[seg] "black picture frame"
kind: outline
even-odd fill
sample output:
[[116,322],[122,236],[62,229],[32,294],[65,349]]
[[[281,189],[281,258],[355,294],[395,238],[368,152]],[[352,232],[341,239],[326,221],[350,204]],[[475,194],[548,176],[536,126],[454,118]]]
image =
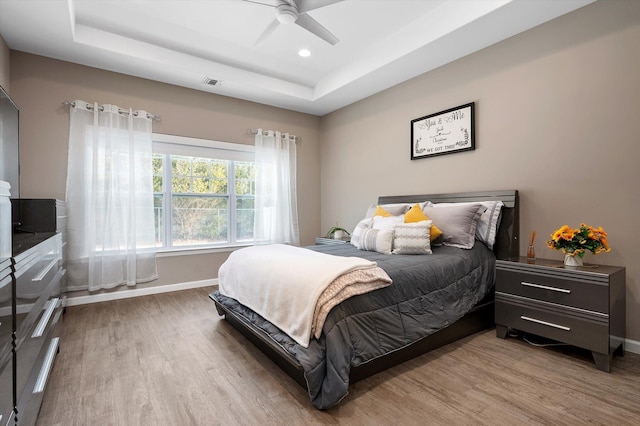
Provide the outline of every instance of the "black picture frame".
[[459,152],[475,150],[474,113],[475,102],[466,104],[462,105],[412,120],[411,121],[411,160],[425,158]]

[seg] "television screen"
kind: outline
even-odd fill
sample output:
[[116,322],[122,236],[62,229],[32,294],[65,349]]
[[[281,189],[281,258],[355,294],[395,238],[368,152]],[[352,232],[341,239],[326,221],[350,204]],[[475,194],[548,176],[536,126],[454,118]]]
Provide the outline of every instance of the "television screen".
[[0,89],[0,180],[8,182],[11,186],[11,198],[18,199],[19,197],[19,111],[17,107],[1,86]]

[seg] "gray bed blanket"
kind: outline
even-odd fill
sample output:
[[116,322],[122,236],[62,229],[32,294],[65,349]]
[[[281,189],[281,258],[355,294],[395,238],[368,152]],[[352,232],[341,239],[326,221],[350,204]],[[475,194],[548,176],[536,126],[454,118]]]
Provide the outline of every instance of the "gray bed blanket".
[[349,244],[313,246],[309,249],[340,256],[356,256],[375,261],[394,280],[391,286],[349,299],[332,309],[327,318],[320,339],[312,339],[308,348],[300,346],[274,326],[235,300],[215,292],[210,296],[229,309],[241,315],[268,334],[300,363],[303,369],[311,402],[317,408],[326,409],[340,402],[348,393],[349,373],[352,366],[359,366],[390,352],[407,346],[457,321],[492,290],[495,278],[495,255],[481,243],[476,243],[473,249],[467,250],[444,246],[434,247],[432,255],[386,255],[375,252],[357,250]]

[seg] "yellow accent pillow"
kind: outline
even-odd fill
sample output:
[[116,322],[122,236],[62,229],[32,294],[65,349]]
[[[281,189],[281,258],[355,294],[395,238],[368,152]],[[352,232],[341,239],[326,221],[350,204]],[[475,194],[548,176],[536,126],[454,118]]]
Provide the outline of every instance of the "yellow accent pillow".
[[[430,235],[430,241],[433,242],[439,238],[443,233],[442,232],[436,225],[432,223]],[[427,216],[425,214],[425,217],[427,217],[427,220],[432,220]]]
[[392,214],[387,211],[379,205],[378,204],[377,208],[372,217],[379,216],[385,217],[389,217],[393,216]]
[[[414,223],[426,220],[431,220],[428,216],[424,214],[419,204],[415,204],[405,215],[405,223]],[[430,241],[432,242],[442,235],[442,231],[434,224],[432,224],[430,234]]]
[[404,216],[404,223],[414,223],[426,220],[428,220],[427,216],[423,212],[419,204],[415,204]]

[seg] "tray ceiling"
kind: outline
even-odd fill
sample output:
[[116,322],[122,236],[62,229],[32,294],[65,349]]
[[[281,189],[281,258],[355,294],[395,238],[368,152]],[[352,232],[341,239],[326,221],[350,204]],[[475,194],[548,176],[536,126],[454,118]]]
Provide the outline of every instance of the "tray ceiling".
[[[295,24],[277,24],[269,36],[257,43],[263,33],[275,21],[277,0],[201,0],[197,1],[111,0],[74,0],[62,1],[0,0],[0,33],[11,49],[199,90],[318,115],[323,115],[586,5],[594,0],[344,0],[311,10],[307,14],[340,40],[334,46]],[[304,59],[297,54],[302,49],[308,49],[312,54]],[[311,3],[323,0],[302,0]]]

